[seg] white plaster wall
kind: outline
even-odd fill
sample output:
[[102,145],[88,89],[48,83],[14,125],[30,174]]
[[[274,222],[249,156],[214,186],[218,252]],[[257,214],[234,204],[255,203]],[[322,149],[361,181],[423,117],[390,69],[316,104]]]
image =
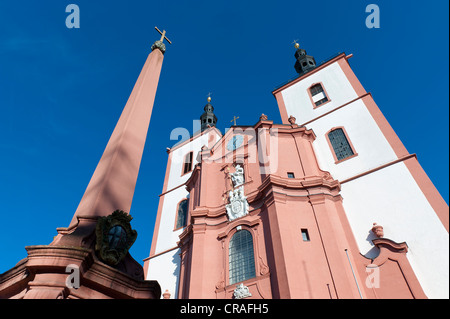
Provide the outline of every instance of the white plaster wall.
[[[319,165],[324,170],[330,172],[335,179],[342,180],[348,178],[390,162],[398,158],[368,110],[362,100],[358,100],[308,124],[307,127],[312,129],[316,135],[316,139],[313,143]],[[333,152],[326,137],[326,133],[332,128],[341,126],[344,127],[348,138],[351,142],[355,151],[358,155],[354,157],[336,164],[333,156]]]
[[[373,235],[370,231],[374,222],[384,226],[385,237],[398,242],[407,242],[409,249],[407,257],[428,298],[449,298],[449,236],[441,222],[404,164],[401,162],[343,184],[341,193],[344,199],[343,203],[348,218],[361,252],[370,258],[378,255],[378,250],[371,241]],[[396,155],[368,110],[361,100],[357,100],[323,117],[318,117],[357,98],[357,95],[337,62],[307,77],[303,80],[282,91],[282,95],[288,116],[293,115],[299,124],[313,121],[305,126],[314,130],[316,137],[313,145],[319,165],[324,170],[330,172],[335,179],[344,180],[396,160]],[[343,126],[358,156],[336,164],[332,151],[325,135],[331,128]],[[315,108],[310,99],[307,90],[312,84],[322,82],[331,102]]]
[[161,214],[160,224],[159,229],[155,250],[155,254],[159,253],[177,246],[177,242],[179,241],[179,236],[183,230],[183,228],[174,231],[177,213],[177,207],[179,202],[183,199],[187,197],[188,193],[184,186],[182,186],[168,193],[164,197],[163,206]]
[[[183,229],[174,230],[177,214],[178,203],[183,199],[188,197],[188,192],[183,184],[189,179],[191,173],[182,175],[185,155],[193,150],[193,160],[192,169],[198,163],[197,159],[197,155],[203,145],[208,145],[209,135],[214,134],[214,140],[216,141],[221,137],[213,130],[208,133],[197,137],[173,151],[170,166],[167,188],[167,192],[163,197],[161,212],[160,222],[156,241],[155,254],[157,254],[176,247]],[[163,293],[167,288],[171,294],[171,298],[177,298],[180,259],[179,254],[180,249],[175,249],[150,259],[147,275],[147,279],[157,280],[161,287]]]
[[149,262],[149,266],[146,280],[157,280],[160,285],[162,294],[168,289],[171,295],[170,299],[176,299],[178,294],[179,275],[180,269],[180,249],[176,249],[152,258]]
[[[305,123],[319,116],[356,98],[357,95],[338,63],[335,62],[325,68],[307,77],[301,81],[283,90],[282,95],[288,116],[293,115],[296,119],[298,124]],[[311,85],[321,81],[327,93],[328,97],[331,101],[314,109],[314,107],[307,91]]]
[[197,158],[198,153],[204,145],[208,146],[208,141],[211,134],[214,136],[214,144],[221,137],[213,130],[206,134],[194,138],[191,142],[187,143],[176,149],[172,153],[172,158],[170,170],[169,175],[168,186],[168,190],[169,190],[184,183],[188,180],[191,175],[190,173],[182,176],[182,172],[184,165],[184,161],[185,155],[192,151],[193,151],[193,162],[192,169],[198,163]]
[[159,253],[171,248],[176,247],[180,235],[183,229],[174,230],[178,204],[182,199],[187,198],[188,194],[184,185],[191,175],[191,172],[182,176],[182,169],[184,165],[184,156],[193,150],[193,162],[192,169],[198,163],[197,159],[197,155],[203,145],[208,145],[209,136],[212,134],[214,137],[214,143],[220,139],[220,135],[218,135],[216,131],[212,130],[203,136],[198,136],[188,143],[174,150],[172,154],[172,160],[170,166],[167,190],[169,192],[164,195],[162,206],[161,216],[158,234],[156,243],[155,254]]
[[401,162],[343,184],[341,194],[343,198],[343,205],[357,242],[361,253],[370,259],[378,255],[378,248],[374,247],[371,241],[374,237],[370,230],[374,222],[384,227],[384,237],[397,242],[406,242],[409,250],[407,257],[424,291],[428,298],[449,298],[449,235],[403,162]]

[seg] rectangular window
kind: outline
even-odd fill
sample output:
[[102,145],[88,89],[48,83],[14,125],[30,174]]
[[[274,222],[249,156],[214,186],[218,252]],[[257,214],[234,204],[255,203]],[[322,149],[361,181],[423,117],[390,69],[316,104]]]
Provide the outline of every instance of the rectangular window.
[[301,232],[303,241],[310,241],[309,234],[308,235],[308,230],[306,229],[301,229]]
[[314,103],[316,107],[328,101],[328,97],[327,97],[323,88],[321,84],[314,84],[310,89],[311,96]]
[[191,171],[192,170],[193,152],[189,152],[185,157],[184,160],[183,175]]
[[288,177],[289,178],[295,178],[294,173],[290,172],[287,173]]
[[177,220],[175,228],[176,229],[183,227],[185,227],[187,223],[187,217],[188,205],[188,201],[189,200],[185,199],[178,204],[177,219]]
[[323,90],[323,89],[321,85],[319,84],[317,84],[315,85],[310,88],[311,94],[313,96],[314,96],[324,91]]

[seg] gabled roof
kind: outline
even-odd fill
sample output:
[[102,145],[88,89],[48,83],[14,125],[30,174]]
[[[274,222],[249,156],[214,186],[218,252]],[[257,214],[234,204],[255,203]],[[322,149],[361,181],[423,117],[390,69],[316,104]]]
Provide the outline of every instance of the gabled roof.
[[322,69],[326,66],[339,59],[343,57],[349,58],[352,55],[346,56],[345,52],[340,52],[319,63],[315,68],[310,70],[307,72],[290,79],[287,81],[277,86],[272,92],[273,96],[274,95],[279,91],[291,85],[296,83],[310,75]]

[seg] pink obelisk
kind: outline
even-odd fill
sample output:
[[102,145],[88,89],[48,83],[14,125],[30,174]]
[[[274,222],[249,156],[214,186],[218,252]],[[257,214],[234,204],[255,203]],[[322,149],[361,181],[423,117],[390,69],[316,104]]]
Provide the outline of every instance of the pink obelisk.
[[160,41],[156,41],[152,46],[152,51],[148,57],[109,141],[88,185],[76,211],[68,228],[70,229],[76,226],[79,217],[97,217],[109,215],[116,210],[130,211],[132,201],[147,133],[152,111],[164,56],[165,48],[163,41],[165,37],[163,33]]
[[[145,299],[160,299],[162,289],[157,281],[145,279],[142,266],[133,259],[129,251],[137,236],[136,231],[132,230],[128,213],[130,209],[151,116],[165,50],[164,39],[168,40],[161,31],[161,40],[155,42],[114,130],[68,228],[57,228],[58,234],[49,245],[26,246],[28,256],[21,261],[13,268],[0,276],[0,298],[49,299],[79,298],[84,299],[122,298]],[[110,236],[114,237],[118,229],[120,234],[120,244],[115,245],[115,241],[111,241]],[[73,271],[73,278],[66,273]]]

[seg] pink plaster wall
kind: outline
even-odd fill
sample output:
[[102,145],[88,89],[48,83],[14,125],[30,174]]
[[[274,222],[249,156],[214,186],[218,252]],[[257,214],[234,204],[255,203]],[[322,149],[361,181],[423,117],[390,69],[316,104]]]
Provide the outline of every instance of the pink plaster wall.
[[[191,218],[190,223],[180,236],[179,246],[182,250],[179,293],[179,298],[231,298],[237,284],[230,285],[228,278],[228,243],[238,226],[250,231],[253,237],[256,277],[244,281],[254,298],[296,298],[345,299],[376,298],[382,296],[365,287],[366,267],[371,261],[361,256],[346,218],[340,194],[340,183],[319,168],[311,143],[315,138],[313,133],[296,125],[279,127],[279,167],[271,174],[261,175],[259,163],[252,162],[249,147],[244,147],[240,157],[232,152],[219,154],[241,163],[245,170],[245,194],[250,205],[250,214],[229,222],[226,215],[227,193],[233,186],[227,172],[234,172],[234,164],[212,161],[219,147],[224,148],[231,136],[227,134],[215,150],[202,152],[202,161],[186,184],[194,200],[191,204],[190,211]],[[397,269],[386,264],[383,269],[383,276],[402,286],[405,281]],[[310,241],[303,241],[300,229],[308,229]],[[409,285],[419,286],[417,280],[411,276]],[[296,174],[294,179],[287,177],[287,171]],[[275,127],[269,120],[264,126]],[[415,294],[421,298],[425,295]]]

